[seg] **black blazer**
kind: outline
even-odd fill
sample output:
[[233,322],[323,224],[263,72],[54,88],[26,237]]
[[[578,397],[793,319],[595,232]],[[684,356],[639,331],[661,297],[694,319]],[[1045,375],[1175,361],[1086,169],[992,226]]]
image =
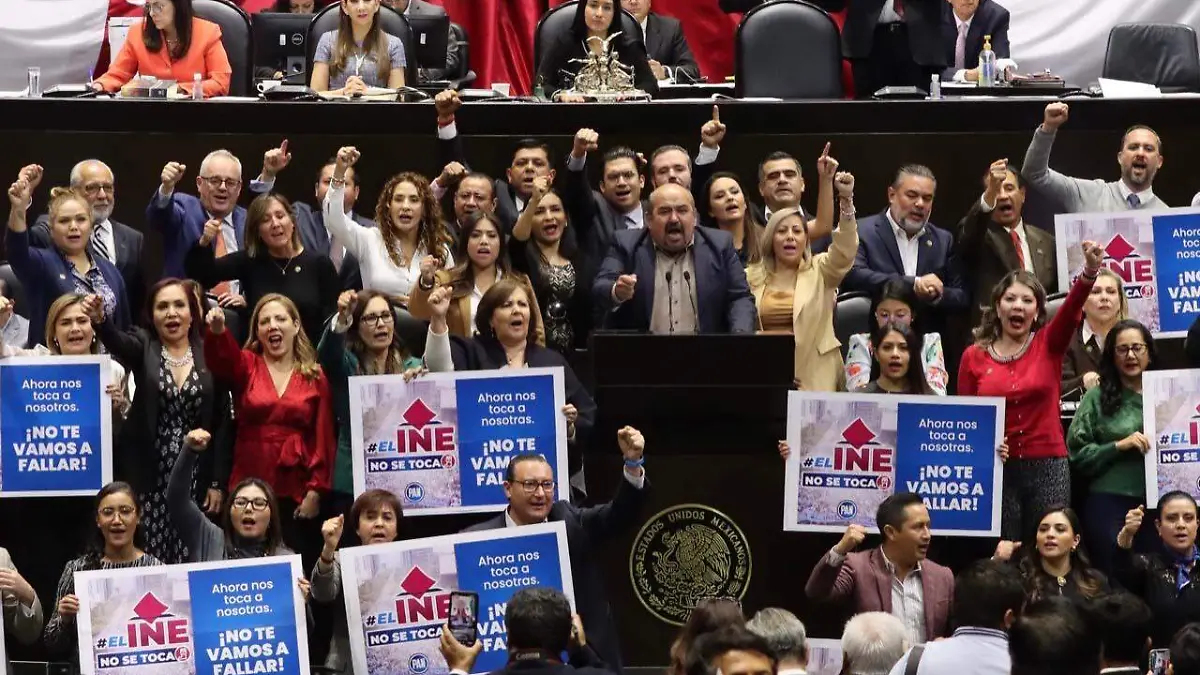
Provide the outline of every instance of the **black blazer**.
[[[510,235],[513,227],[521,212],[516,203],[516,189],[505,180],[497,178],[493,182],[493,190],[496,203],[495,213],[503,225],[505,235]],[[438,144],[440,159],[442,166],[454,162],[458,162],[471,171],[461,139],[461,135],[457,135],[450,139],[438,139]],[[458,235],[458,225],[455,221],[455,216],[452,209],[448,209],[446,215],[447,222],[452,224],[456,240]],[[448,201],[452,204],[452,198],[450,194],[457,186],[441,186],[447,190]]]
[[[98,327],[99,338],[109,352],[133,377],[138,389],[115,444],[114,461],[116,478],[130,483],[138,493],[147,493],[156,489],[156,470],[160,461],[156,439],[160,400],[158,382],[162,345],[156,335],[137,327],[122,332],[107,321]],[[209,450],[201,454],[198,467],[195,498],[202,503],[207,489],[216,488],[226,493],[232,464],[233,432],[230,391],[218,383],[206,367],[202,344],[197,334],[192,340],[194,368],[199,376],[202,392],[199,427],[209,431],[213,435]]]
[[[564,500],[553,503],[547,521],[565,523],[575,596],[575,607],[582,620],[588,642],[615,673],[621,673],[620,652],[615,621],[609,606],[599,559],[604,548],[615,538],[637,525],[650,485],[648,479],[641,490],[634,488],[623,476],[619,481],[616,494],[611,502],[591,507],[577,507]],[[464,531],[482,531],[506,528],[505,514],[502,513],[469,528]]]
[[[854,264],[843,283],[843,290],[864,292],[874,296],[885,283],[893,279],[903,279],[911,285],[915,279],[906,275],[896,238],[885,212],[859,220],[859,245]],[[966,308],[969,301],[959,262],[953,256],[954,245],[953,236],[947,231],[928,223],[920,238],[916,275],[936,274],[942,281],[944,288],[942,299],[935,307],[942,311]]]
[[[302,244],[305,249],[329,256],[330,252],[330,240],[328,231],[323,222],[323,211],[319,208],[315,209],[306,203],[296,201],[293,205],[295,224],[298,229]],[[342,265],[338,273],[338,280],[343,290],[362,290],[363,284],[360,265],[356,257],[347,250],[344,255]],[[375,223],[354,213],[352,217],[356,223],[365,227],[376,227]]]
[[[576,36],[572,30],[561,34],[547,36],[547,43],[536,73],[541,79],[548,96],[556,92],[570,88],[582,64],[572,62],[573,59],[586,59],[587,55],[583,41]],[[612,43],[621,63],[634,68],[634,86],[652,96],[658,95],[657,80],[649,66],[646,46],[635,36],[621,34]]]
[[[966,37],[964,69],[971,69],[977,67],[980,52],[982,51],[985,35],[991,35],[991,48],[998,58],[1010,58],[1010,46],[1008,34],[1010,22],[1010,12],[993,0],[981,0],[971,20]],[[957,40],[958,32],[956,19],[949,3],[943,3],[942,43],[946,52],[946,63],[949,67],[943,73],[943,81],[950,81],[956,72],[954,66],[955,47]]]
[[[140,318],[147,289],[142,268],[144,236],[142,232],[110,218],[108,222],[112,226],[116,259],[115,264],[125,283],[131,317],[137,322]],[[53,249],[49,227],[48,214],[41,214],[29,229],[31,245],[40,248]]]
[[[1018,268],[1019,264],[1016,251],[1010,235],[1003,227],[992,220],[992,213],[982,212],[979,199],[975,199],[969,211],[958,224],[954,234],[954,254],[964,270],[970,270],[974,287],[968,289],[973,295],[971,325],[979,325],[981,306],[989,303],[993,287],[1010,271]],[[1057,270],[1055,241],[1051,233],[1026,222],[1024,226],[1035,275],[1046,289],[1057,288]]]
[[[700,333],[755,333],[758,323],[757,314],[744,269],[733,245],[732,235],[723,231],[697,226],[692,247],[694,258],[697,328]],[[593,285],[593,300],[598,310],[606,311],[604,328],[648,332],[652,318],[656,263],[654,245],[647,229],[619,232],[604,261]],[[638,281],[633,298],[614,308],[611,289],[619,276],[624,274],[636,274]]]
[[646,19],[645,38],[646,50],[650,59],[657,61],[662,65],[671,68],[676,82],[685,84],[698,81],[700,76],[698,65],[685,38],[680,20],[650,12]]
[[[905,24],[907,28],[910,48],[914,62],[920,66],[944,68],[948,65],[943,47],[942,36],[943,9],[948,5],[944,0],[904,0]],[[879,16],[886,0],[851,0],[842,31],[843,57],[850,59],[865,59],[870,57]]]
[[[574,268],[576,277],[574,291],[567,304],[567,315],[574,332],[576,349],[585,349],[593,324],[593,316],[591,298],[591,282],[595,274],[595,267],[590,258],[581,251],[574,239],[574,228],[568,227],[563,234],[563,243],[569,236],[575,251],[574,255],[566,256]],[[537,297],[538,306],[545,315],[553,299],[548,279],[542,276],[538,245],[531,239],[524,242],[512,237],[508,243],[513,268],[527,275]]]
[[1082,338],[1082,330],[1083,320],[1075,332],[1063,360],[1061,387],[1061,397],[1065,400],[1080,400],[1083,395],[1082,383],[1084,375],[1091,371],[1099,373],[1101,360],[1102,350],[1094,336],[1085,344]]
[[[564,166],[560,174],[563,206],[575,231],[576,241],[596,265],[603,260],[614,240],[616,233],[628,230],[623,213],[617,211],[600,192],[592,189],[588,170],[586,164],[580,171],[574,171]],[[644,226],[649,224],[648,203],[644,198],[641,202]],[[643,188],[643,194],[649,193]]]

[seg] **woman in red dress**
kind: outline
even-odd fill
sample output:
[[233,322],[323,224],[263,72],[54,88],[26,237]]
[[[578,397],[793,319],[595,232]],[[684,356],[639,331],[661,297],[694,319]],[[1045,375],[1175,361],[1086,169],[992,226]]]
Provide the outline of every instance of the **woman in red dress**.
[[251,337],[241,350],[224,324],[224,312],[215,307],[207,316],[208,334],[204,342],[205,359],[214,376],[232,390],[237,421],[230,484],[234,485],[251,476],[269,483],[277,495],[285,542],[304,557],[306,568],[315,562],[321,543],[317,518],[321,497],[329,492],[336,445],[329,385],[317,362],[315,350],[302,328],[296,306],[284,295],[268,294],[260,298],[251,317]]
[[1009,454],[1004,470],[1002,508],[1002,539],[1015,540],[1037,527],[1036,517],[1053,505],[1070,503],[1070,478],[1067,449],[1060,419],[1061,377],[1063,358],[1081,321],[1083,308],[1099,272],[1104,251],[1092,241],[1082,242],[1086,266],[1054,317],[1047,322],[1046,291],[1032,274],[1020,269],[1009,273],[993,288],[991,301],[975,331],[976,342],[964,351],[958,377],[958,394],[1001,397],[1006,401],[1004,434]]

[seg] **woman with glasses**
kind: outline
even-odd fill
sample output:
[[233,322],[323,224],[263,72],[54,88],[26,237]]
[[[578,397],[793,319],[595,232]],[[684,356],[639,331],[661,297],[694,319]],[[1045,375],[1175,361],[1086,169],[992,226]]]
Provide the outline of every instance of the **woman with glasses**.
[[247,305],[253,307],[267,294],[278,294],[288,297],[297,307],[307,335],[320,335],[325,322],[332,313],[341,285],[331,259],[327,256],[304,248],[294,221],[291,203],[282,195],[270,193],[255,198],[247,209],[246,248],[216,258],[214,242],[221,231],[221,221],[212,218],[205,224],[204,233],[188,253],[185,262],[186,273],[212,291],[224,282],[238,280]]
[[79,654],[77,636],[76,617],[80,609],[79,599],[75,594],[74,576],[76,572],[96,570],[111,570],[162,565],[158,559],[144,551],[144,533],[139,524],[144,513],[132,486],[123,482],[113,482],[104,486],[95,497],[95,530],[84,554],[66,564],[58,584],[55,608],[43,634],[47,647],[58,656],[70,658],[77,666]]
[[145,4],[144,19],[131,25],[122,49],[113,60],[107,72],[90,84],[95,90],[116,93],[136,75],[177,82],[181,94],[191,96],[196,74],[200,74],[202,94],[205,98],[229,95],[232,69],[222,42],[221,28],[216,24],[194,16],[192,0],[148,0]]
[[1084,393],[1100,385],[1101,355],[1114,326],[1128,317],[1128,306],[1122,278],[1108,268],[1102,268],[1084,306],[1083,319],[1073,339],[1063,362],[1062,389],[1064,399],[1075,401],[1080,399]]
[[6,237],[7,260],[29,296],[31,326],[45,325],[49,306],[62,295],[70,293],[98,295],[103,301],[103,312],[121,331],[131,326],[130,306],[121,274],[113,264],[101,256],[93,256],[89,249],[93,224],[91,208],[84,198],[74,191],[64,188],[52,188],[48,208],[50,233],[52,246],[47,249],[32,247],[26,220],[26,210],[43,174],[42,166],[31,165],[24,167],[8,191],[11,206]]
[[[911,285],[901,280],[892,280],[885,283],[874,300],[871,314],[877,327],[889,323],[908,325],[915,330],[917,323],[914,308],[918,305]],[[875,360],[873,355],[874,346],[869,333],[861,333],[850,336],[845,368],[847,391],[858,391],[870,383]],[[930,394],[946,395],[948,378],[940,333],[921,333],[921,348],[917,354]]]
[[[1145,503],[1145,453],[1152,451],[1152,443],[1143,433],[1142,374],[1155,366],[1157,359],[1156,345],[1148,329],[1138,321],[1126,319],[1117,323],[1109,330],[1099,362],[1099,386],[1091,388],[1084,394],[1067,434],[1070,466],[1076,477],[1084,479],[1089,489],[1083,507],[1083,527],[1089,542],[1112,542],[1121,528],[1123,514]],[[1112,568],[1112,546],[1094,546],[1093,556],[1096,566],[1109,574]],[[1148,529],[1139,533],[1134,543],[1138,552],[1148,552],[1154,548],[1153,534]]]
[[338,312],[325,331],[318,346],[318,360],[329,383],[338,431],[336,456],[332,480],[332,504],[326,513],[343,513],[354,499],[352,463],[350,398],[348,377],[364,375],[403,375],[408,379],[424,368],[434,372],[453,371],[446,315],[450,302],[450,290],[441,286],[430,295],[427,304],[432,314],[424,351],[424,360],[414,357],[397,330],[397,312],[387,296],[376,291],[344,291],[338,299]]

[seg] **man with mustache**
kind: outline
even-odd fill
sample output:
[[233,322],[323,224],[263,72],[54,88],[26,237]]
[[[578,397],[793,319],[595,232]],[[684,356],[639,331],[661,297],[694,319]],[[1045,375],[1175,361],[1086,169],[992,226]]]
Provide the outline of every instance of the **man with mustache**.
[[1057,288],[1057,268],[1054,237],[1047,231],[1023,222],[1022,212],[1026,191],[1019,169],[1009,164],[1007,158],[992,162],[985,178],[985,192],[958,224],[955,234],[955,255],[966,269],[972,270],[974,278],[971,326],[979,325],[983,305],[990,301],[990,295],[996,283],[1012,270],[1023,269],[1035,275],[1046,289]]
[[957,263],[953,257],[953,238],[950,233],[929,223],[936,187],[936,178],[928,167],[912,164],[900,168],[892,185],[888,189],[889,207],[882,213],[859,221],[860,242],[854,265],[843,282],[843,289],[874,295],[888,280],[901,279],[911,285],[920,301],[943,310],[963,309],[969,302]]
[[1067,176],[1048,168],[1049,157],[1056,133],[1070,115],[1067,103],[1055,102],[1046,106],[1043,120],[1026,152],[1022,174],[1036,189],[1050,196],[1068,213],[1097,212],[1114,212],[1138,209],[1165,209],[1170,207],[1152,192],[1152,182],[1163,163],[1161,140],[1156,132],[1148,126],[1135,125],[1125,132],[1117,159],[1121,172],[1121,179],[1107,183],[1100,179],[1084,179]]
[[676,184],[667,184],[655,190],[649,199],[649,224],[645,229],[617,231],[592,287],[593,299],[598,309],[604,311],[603,327],[664,334],[724,333],[754,333],[758,323],[753,297],[730,234],[720,230],[696,227],[696,208],[690,192]]
[[[93,256],[101,256],[116,266],[125,283],[132,316],[140,317],[146,289],[141,265],[144,236],[141,232],[111,218],[115,207],[115,179],[112,170],[103,162],[97,159],[89,159],[77,163],[70,172],[70,187],[88,203],[94,223],[89,248]],[[30,229],[30,243],[35,247],[53,249],[49,226],[49,215],[41,214]]]

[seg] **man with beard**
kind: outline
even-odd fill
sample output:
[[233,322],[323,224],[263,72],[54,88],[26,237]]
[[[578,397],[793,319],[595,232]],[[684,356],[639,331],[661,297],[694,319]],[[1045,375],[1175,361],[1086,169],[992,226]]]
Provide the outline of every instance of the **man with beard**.
[[979,325],[983,304],[989,303],[992,290],[996,283],[1012,270],[1023,269],[1033,274],[1046,289],[1057,288],[1057,268],[1054,237],[1047,231],[1024,222],[1021,214],[1027,192],[1019,170],[1010,164],[1006,158],[992,162],[985,180],[985,192],[959,223],[955,235],[955,255],[964,269],[972,270],[974,279],[971,326]]
[[1067,176],[1048,168],[1049,157],[1056,132],[1068,119],[1069,109],[1067,103],[1053,102],[1045,108],[1043,120],[1026,152],[1022,174],[1036,189],[1052,197],[1067,213],[1094,212],[1112,212],[1136,209],[1164,209],[1170,207],[1152,192],[1152,182],[1163,163],[1161,140],[1156,132],[1148,126],[1138,125],[1129,128],[1123,136],[1122,146],[1117,156],[1121,171],[1121,180],[1109,182],[1098,179],[1084,179]]
[[859,291],[874,295],[888,280],[901,279],[912,286],[918,300],[946,311],[967,307],[968,299],[953,253],[953,238],[950,233],[929,223],[936,187],[936,179],[928,167],[913,164],[901,167],[888,191],[889,207],[883,213],[859,220],[860,243],[853,267],[843,281],[843,289],[850,291]]
[[810,599],[852,603],[853,613],[880,611],[892,614],[903,622],[908,641],[912,646],[948,636],[950,607],[954,591],[954,577],[951,570],[926,558],[931,538],[929,513],[920,496],[911,492],[899,492],[885,499],[876,511],[876,522],[883,540],[879,547],[861,552],[853,552],[865,540],[866,530],[861,525],[851,524],[839,542],[821,558],[813,570],[804,589]]
[[730,234],[720,230],[696,227],[696,209],[690,193],[680,185],[668,184],[655,190],[650,197],[648,228],[617,232],[592,287],[593,299],[598,309],[604,311],[603,327],[661,334],[728,333],[754,333],[758,324],[753,297]]
[[[89,204],[94,225],[88,249],[93,256],[101,256],[116,266],[125,283],[132,316],[140,317],[146,291],[141,265],[144,234],[111,218],[115,205],[115,179],[112,170],[103,162],[97,159],[89,159],[75,164],[70,173],[70,187]],[[38,248],[53,249],[48,214],[42,214],[30,230],[30,243]]]

